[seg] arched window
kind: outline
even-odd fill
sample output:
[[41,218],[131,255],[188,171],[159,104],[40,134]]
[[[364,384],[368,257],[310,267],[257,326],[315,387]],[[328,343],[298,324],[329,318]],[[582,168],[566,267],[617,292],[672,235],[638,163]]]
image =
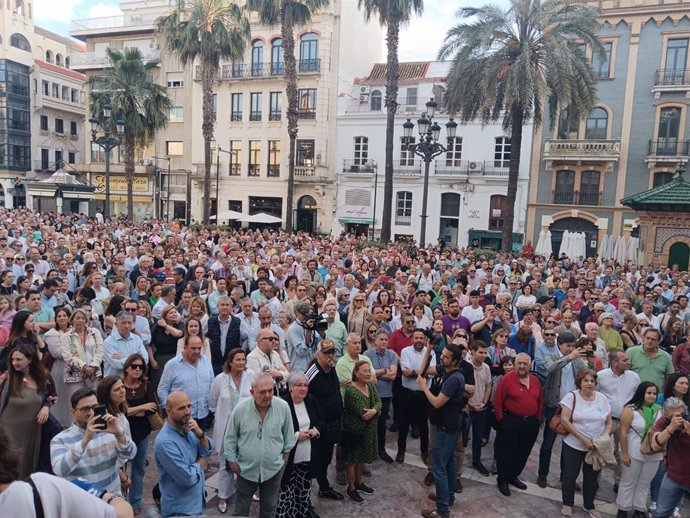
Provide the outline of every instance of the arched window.
[[23,35],[18,33],[13,33],[10,38],[10,46],[14,47],[24,51],[31,52],[31,48],[29,43],[27,39]]
[[65,68],[69,68],[70,66],[70,60],[69,56],[66,56],[65,59]]
[[595,140],[606,139],[607,134],[608,114],[603,108],[595,108],[589,115],[586,122],[585,139],[590,140]]
[[653,187],[658,187],[670,183],[673,179],[676,173],[670,172],[659,172],[654,174],[653,181]]
[[62,55],[58,53],[55,57],[55,64],[58,66],[62,66],[63,64],[63,60]]
[[46,62],[51,63],[53,63],[53,54],[51,50],[47,50],[45,54],[45,58]]
[[398,191],[396,197],[396,210],[395,225],[411,225],[412,217],[412,203],[413,197],[412,192],[406,191]]
[[24,16],[25,12],[24,2],[21,0],[16,0],[15,14],[22,16]]
[[319,70],[318,53],[318,36],[314,33],[307,33],[302,36],[300,42],[300,55],[299,72],[316,72]]
[[381,111],[382,107],[382,94],[380,90],[372,90],[370,99],[371,105],[371,111]]
[[598,171],[583,171],[580,180],[579,203],[581,205],[599,205],[600,203],[599,195],[600,191],[600,181],[601,173]]
[[255,40],[252,45],[251,62],[251,70],[252,76],[258,76],[262,75],[263,65],[263,43],[259,40]]
[[490,198],[489,219],[488,230],[503,230],[504,217],[507,203],[507,196],[503,195],[492,195]]
[[573,204],[574,199],[575,181],[575,172],[570,170],[561,170],[556,173],[556,182],[553,202],[556,204]]
[[271,75],[282,75],[284,70],[284,61],[283,42],[283,38],[277,38],[272,41],[271,54]]

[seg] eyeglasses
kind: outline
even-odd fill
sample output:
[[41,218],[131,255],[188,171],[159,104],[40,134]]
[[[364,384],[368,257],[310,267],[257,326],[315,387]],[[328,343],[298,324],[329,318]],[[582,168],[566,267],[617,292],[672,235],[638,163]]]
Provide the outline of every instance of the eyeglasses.
[[416,322],[413,320],[406,320],[405,319],[404,324],[412,324]]
[[90,412],[91,411],[95,410],[95,408],[99,405],[92,405],[94,406],[90,406],[78,408],[76,410],[80,412],[85,414]]
[[651,325],[647,323],[640,323],[640,325],[639,323],[640,327],[648,327]]
[[260,339],[264,340],[273,341],[278,341],[280,340],[276,337],[263,337]]
[[367,331],[368,334],[374,334],[376,333],[376,329],[371,330]]
[[6,256],[5,261],[14,261],[14,258],[12,257],[7,257]]
[[132,364],[128,367],[135,370],[139,370],[143,371],[145,367],[143,364]]
[[543,336],[546,337],[554,337],[557,335],[554,333],[544,333]]

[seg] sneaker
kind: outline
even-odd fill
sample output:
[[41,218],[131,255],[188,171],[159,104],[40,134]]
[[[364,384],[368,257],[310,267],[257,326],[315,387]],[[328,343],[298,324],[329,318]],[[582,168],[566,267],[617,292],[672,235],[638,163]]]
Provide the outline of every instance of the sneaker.
[[340,485],[345,485],[347,484],[345,471],[344,470],[342,471],[336,471],[336,483]]
[[683,518],[681,513],[679,507],[675,507],[672,516],[672,518]]
[[355,503],[359,505],[363,504],[364,502],[363,498],[361,497],[356,489],[351,491],[348,489],[346,492],[348,497]]
[[393,458],[384,450],[379,452],[379,458],[385,462],[390,464],[394,462]]
[[371,495],[375,493],[374,489],[370,487],[363,483],[362,483],[355,489],[360,492],[365,494],[366,495]]
[[600,512],[595,509],[584,509],[584,506],[583,508],[584,512],[591,518],[602,518],[602,516]]
[[319,491],[318,494],[319,497],[333,500],[340,501],[344,499],[344,496],[340,493],[331,488],[328,489],[324,491]]
[[424,485],[428,487],[433,485],[435,480],[434,477],[433,473],[434,472],[428,471],[423,481]]

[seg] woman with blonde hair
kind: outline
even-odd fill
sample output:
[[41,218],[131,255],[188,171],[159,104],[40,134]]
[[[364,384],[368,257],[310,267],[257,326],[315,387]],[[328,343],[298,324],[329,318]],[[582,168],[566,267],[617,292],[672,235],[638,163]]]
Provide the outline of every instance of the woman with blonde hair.
[[354,333],[362,337],[369,317],[369,312],[366,306],[366,296],[364,291],[360,290],[354,297],[352,303],[348,308],[347,327],[349,333]]
[[12,321],[16,313],[14,309],[12,299],[8,296],[0,296],[0,325],[3,325],[9,329],[11,326]]
[[197,297],[193,297],[189,303],[189,311],[188,316],[195,318],[200,321],[201,325],[202,333],[206,334],[208,330],[208,323],[209,317],[206,304],[201,297],[195,296]]

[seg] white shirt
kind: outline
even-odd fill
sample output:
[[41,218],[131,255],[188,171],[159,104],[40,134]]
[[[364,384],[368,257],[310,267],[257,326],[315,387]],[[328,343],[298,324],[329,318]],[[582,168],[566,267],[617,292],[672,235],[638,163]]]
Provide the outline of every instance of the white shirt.
[[462,316],[467,318],[472,324],[479,321],[484,319],[483,307],[479,306],[475,309],[470,305],[464,307],[461,313]]
[[308,432],[310,425],[310,419],[304,402],[298,404],[294,404],[295,412],[299,426],[299,429],[295,431],[295,439],[297,440],[294,461],[295,464],[312,460],[311,459],[311,440],[298,441],[299,432]]
[[[575,407],[572,417],[573,424],[580,433],[589,439],[594,439],[600,437],[604,432],[607,418],[611,411],[611,407],[608,398],[599,392],[595,392],[595,397],[594,401],[587,401],[582,398],[578,390],[574,392],[576,400]],[[585,451],[587,450],[579,439],[572,434],[568,434],[563,441],[571,447],[580,451]],[[569,393],[561,401],[561,406],[568,408],[572,410],[573,404],[573,393]]]
[[[422,371],[422,361],[424,354],[424,347],[419,352],[414,349],[414,346],[410,345],[402,349],[400,362],[402,370],[406,368],[412,370],[417,371],[418,373]],[[410,378],[403,376],[402,379],[402,383],[403,387],[416,392],[422,391],[416,381],[416,378]],[[431,355],[429,367],[434,367],[436,363],[435,360],[435,355]]]
[[631,399],[640,383],[640,379],[637,373],[629,369],[619,376],[614,373],[610,367],[599,372],[597,376],[597,390],[604,395],[609,401],[611,408],[611,414],[613,418],[619,419],[623,408],[627,402]]

